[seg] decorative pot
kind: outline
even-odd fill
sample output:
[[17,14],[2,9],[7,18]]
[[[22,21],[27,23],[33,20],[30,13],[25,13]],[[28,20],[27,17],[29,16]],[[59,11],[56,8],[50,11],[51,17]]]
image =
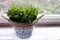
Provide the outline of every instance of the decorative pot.
[[33,26],[29,27],[24,27],[26,28],[20,27],[14,27],[16,34],[16,36],[22,39],[24,39],[29,38],[32,34]]
[[25,39],[30,37],[32,33],[33,28],[33,24],[34,26],[38,21],[40,19],[45,15],[46,11],[42,11],[43,14],[39,17],[35,19],[32,23],[21,23],[15,22],[10,19],[5,17],[2,15],[1,15],[4,19],[8,20],[8,21],[11,26],[16,26],[14,28],[16,32],[16,35],[22,39]]

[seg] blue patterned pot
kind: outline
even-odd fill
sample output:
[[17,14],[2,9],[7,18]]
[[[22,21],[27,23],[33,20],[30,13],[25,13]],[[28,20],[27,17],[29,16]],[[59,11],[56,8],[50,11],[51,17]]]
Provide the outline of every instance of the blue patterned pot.
[[23,28],[19,27],[21,28],[17,27],[14,27],[15,31],[16,31],[16,35],[22,39],[24,39],[29,38],[32,34],[33,26],[31,27]]

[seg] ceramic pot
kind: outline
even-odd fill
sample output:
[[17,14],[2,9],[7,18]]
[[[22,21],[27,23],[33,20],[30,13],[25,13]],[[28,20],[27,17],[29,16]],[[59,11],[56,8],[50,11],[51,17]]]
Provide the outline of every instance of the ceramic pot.
[[14,27],[17,37],[21,37],[19,38],[24,39],[29,38],[32,34],[33,26],[31,27],[24,27],[26,28],[18,27]]

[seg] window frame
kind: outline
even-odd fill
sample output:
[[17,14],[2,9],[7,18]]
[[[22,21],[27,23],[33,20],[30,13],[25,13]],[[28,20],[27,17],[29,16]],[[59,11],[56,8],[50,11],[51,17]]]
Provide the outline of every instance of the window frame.
[[[45,26],[49,26],[47,25],[51,26],[54,25],[52,26],[58,25],[56,26],[60,26],[60,14],[46,14],[40,19],[39,20],[36,25],[37,26],[42,26],[40,25]],[[8,21],[1,17],[2,19],[3,21],[4,19],[4,22],[0,22],[0,26],[10,26],[8,22]],[[39,14],[37,17],[39,17],[41,15]],[[3,15],[7,16],[4,14],[3,14]]]

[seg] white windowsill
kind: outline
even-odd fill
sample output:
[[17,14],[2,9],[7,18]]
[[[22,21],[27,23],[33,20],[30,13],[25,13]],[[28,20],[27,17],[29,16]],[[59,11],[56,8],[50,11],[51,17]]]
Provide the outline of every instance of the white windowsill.
[[35,26],[32,32],[32,34],[30,38],[26,39],[21,39],[16,36],[15,31],[13,28],[0,28],[0,40],[60,40],[60,27],[56,26],[57,27],[47,27],[43,28],[45,27],[39,27],[41,28],[37,27],[35,29]]

